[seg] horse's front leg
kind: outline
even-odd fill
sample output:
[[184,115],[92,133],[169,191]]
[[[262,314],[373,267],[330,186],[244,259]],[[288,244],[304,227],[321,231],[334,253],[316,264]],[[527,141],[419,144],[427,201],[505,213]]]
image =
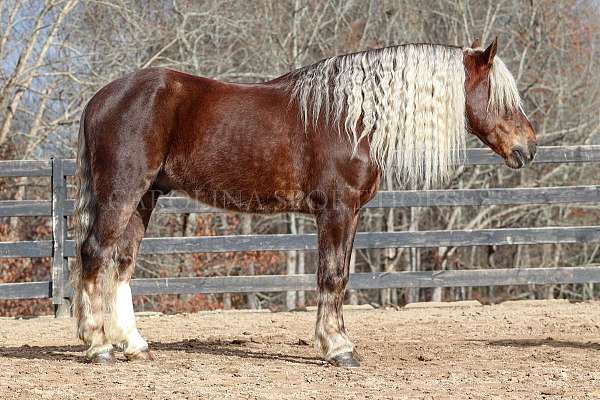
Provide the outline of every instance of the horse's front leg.
[[317,216],[319,255],[319,262],[317,275],[319,296],[318,297],[318,310],[315,334],[317,345],[321,351],[324,359],[337,366],[348,367],[358,367],[359,363],[355,358],[353,352],[354,348],[345,330],[342,309],[346,286],[349,278],[349,265],[358,218],[358,210],[345,209],[324,210]]

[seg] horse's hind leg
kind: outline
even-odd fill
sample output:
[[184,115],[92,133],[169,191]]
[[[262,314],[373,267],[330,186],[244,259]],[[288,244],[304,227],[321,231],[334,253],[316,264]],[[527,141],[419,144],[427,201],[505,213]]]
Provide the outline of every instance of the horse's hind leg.
[[[126,189],[113,189],[102,191],[95,190],[95,195],[97,207],[94,207],[93,215],[84,219],[90,221],[89,233],[80,245],[81,269],[79,279],[73,283],[79,288],[76,292],[74,304],[79,336],[90,347],[86,352],[86,357],[89,361],[100,363],[110,362],[114,359],[111,343],[106,334],[104,324],[104,312],[112,302],[115,287],[114,276],[117,272],[115,262],[117,247],[121,238],[125,232],[142,197],[156,176],[157,172],[154,168],[141,177],[137,176],[123,177],[128,171],[106,171],[107,175],[118,178],[125,185],[128,181],[130,186]],[[134,222],[131,229],[138,229]]]
[[116,247],[119,238],[124,232],[136,204],[128,204],[120,198],[108,205],[98,208],[90,235],[81,243],[81,271],[80,292],[76,297],[75,304],[79,337],[90,346],[85,355],[88,361],[100,363],[113,361],[112,345],[106,336],[104,329],[104,301],[113,288],[105,284],[111,280],[110,276],[114,273],[114,259]]
[[112,301],[110,322],[108,332],[109,338],[113,344],[121,345],[128,360],[146,360],[152,358],[148,350],[148,344],[142,337],[137,329],[132,301],[131,291],[129,282],[134,272],[137,252],[146,229],[153,209],[159,196],[164,193],[157,190],[151,190],[145,194],[137,209],[133,214],[124,233],[121,237],[117,246],[117,254],[116,258],[118,271],[118,275],[113,283],[116,287]]
[[318,288],[318,307],[316,328],[315,333],[317,344],[321,351],[324,359],[337,366],[350,367],[358,367],[359,363],[355,359],[353,355],[353,345],[345,331],[342,309],[346,286],[349,278],[349,263],[358,220],[358,212],[342,207],[340,209],[324,210],[317,216],[319,255],[319,262],[317,274]]

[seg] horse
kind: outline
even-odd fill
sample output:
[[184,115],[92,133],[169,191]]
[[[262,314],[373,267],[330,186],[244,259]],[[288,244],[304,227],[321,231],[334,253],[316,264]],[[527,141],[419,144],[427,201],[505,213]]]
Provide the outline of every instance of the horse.
[[78,141],[77,174],[79,185],[76,206],[76,258],[70,270],[77,335],[88,347],[84,359],[97,364],[115,361],[114,346],[121,347],[127,360],[152,360],[148,345],[136,327],[129,282],[134,271],[136,255],[158,197],[174,191],[183,192],[195,200],[228,210],[258,213],[297,212],[312,215],[316,220],[318,243],[318,307],[314,341],[323,359],[338,367],[359,367],[355,349],[345,329],[342,308],[349,272],[349,263],[361,207],[375,195],[382,178],[391,178],[406,188],[428,188],[446,181],[462,157],[467,135],[471,133],[504,159],[506,165],[517,170],[533,161],[536,150],[536,133],[523,110],[514,77],[497,56],[497,37],[485,50],[476,43],[467,48],[433,44],[406,44],[336,56],[290,72],[266,83],[228,83],[161,68],[144,69],[107,84],[92,97],[82,112]]

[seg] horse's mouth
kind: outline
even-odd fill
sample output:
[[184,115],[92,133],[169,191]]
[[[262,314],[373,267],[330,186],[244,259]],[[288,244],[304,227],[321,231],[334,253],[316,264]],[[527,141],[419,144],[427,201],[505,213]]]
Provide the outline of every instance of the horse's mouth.
[[518,148],[513,150],[509,156],[505,158],[505,162],[507,166],[513,169],[520,169],[525,166],[531,163],[534,157],[527,157],[521,149]]

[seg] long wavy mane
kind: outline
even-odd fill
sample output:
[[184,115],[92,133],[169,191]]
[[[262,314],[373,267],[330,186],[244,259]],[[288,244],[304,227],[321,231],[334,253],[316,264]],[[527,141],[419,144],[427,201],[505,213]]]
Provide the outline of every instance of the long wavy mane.
[[[386,177],[390,175],[405,187],[431,187],[445,181],[462,158],[466,136],[464,51],[473,51],[473,49],[427,44],[409,44],[332,57],[292,72],[290,86],[292,97],[298,104],[302,120],[306,127],[310,124],[316,126],[319,118],[347,135],[355,152],[360,141],[369,138],[371,159]],[[490,110],[502,112],[506,109],[520,107],[520,100],[514,79],[501,61],[496,57],[490,75]]]

